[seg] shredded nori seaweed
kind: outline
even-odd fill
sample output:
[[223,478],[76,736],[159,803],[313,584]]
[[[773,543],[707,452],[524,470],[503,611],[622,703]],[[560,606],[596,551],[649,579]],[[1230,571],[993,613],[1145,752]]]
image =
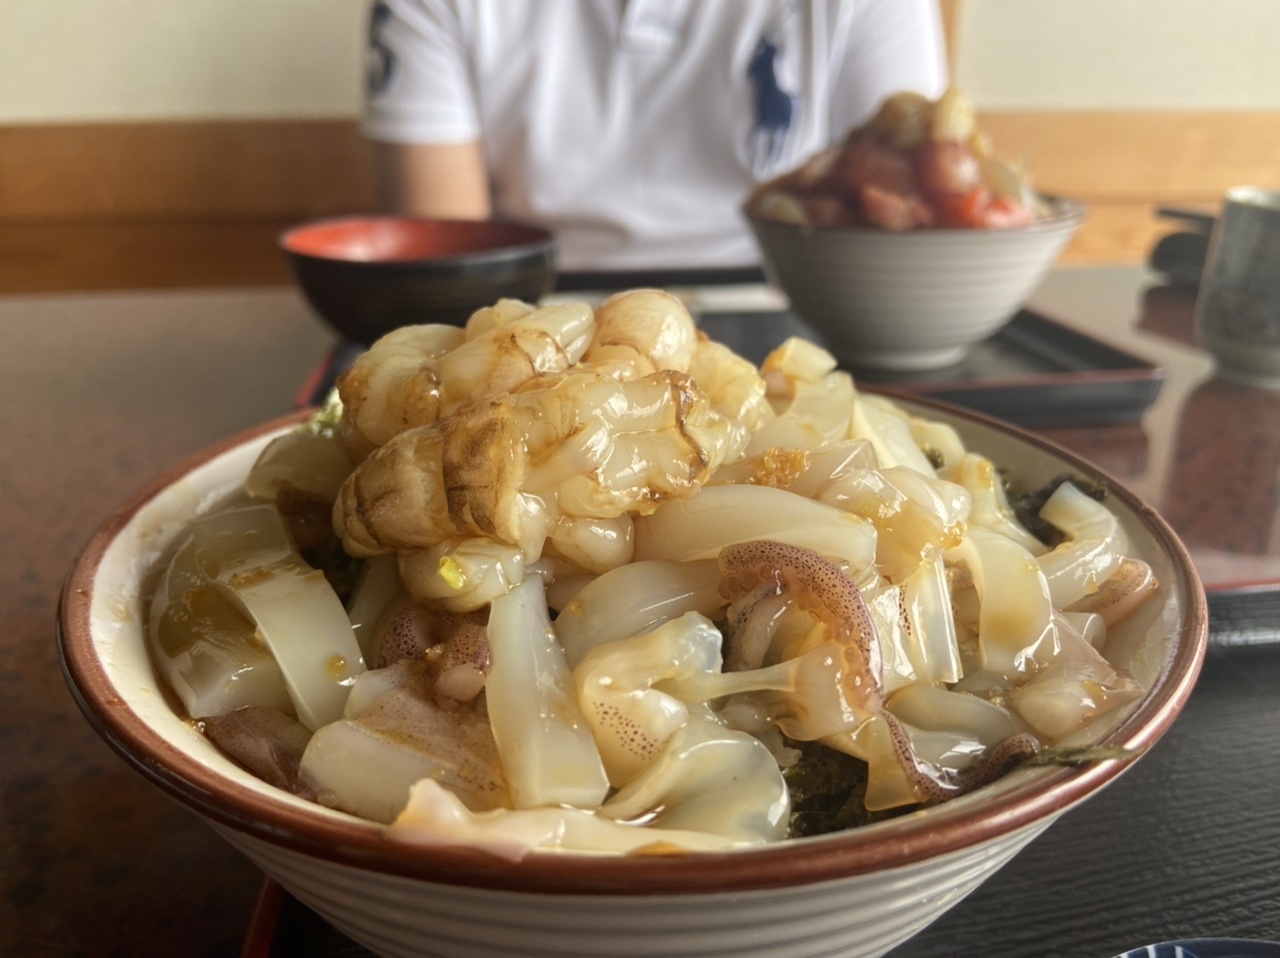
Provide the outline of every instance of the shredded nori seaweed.
[[[344,605],[348,602],[353,592],[363,561],[346,554],[331,525],[332,504],[304,491],[288,485],[281,485],[277,491],[275,504],[292,536],[300,554],[307,563],[321,571]],[[295,428],[298,432],[329,437],[335,435],[343,416],[343,404],[335,386],[310,419]]]
[[332,505],[310,494],[287,485],[278,487],[275,504],[304,561],[321,571],[344,604],[348,601],[353,591],[362,562],[346,553],[333,529],[331,519]]
[[343,550],[340,540],[332,537],[319,547],[302,552],[303,560],[313,567],[320,570],[344,606],[348,604],[354,592],[363,561],[349,555]]
[[1022,491],[1014,487],[1008,479],[1004,477],[1006,495],[1017,519],[1031,534],[1050,547],[1058,545],[1064,538],[1061,532],[1039,516],[1039,512],[1059,486],[1069,481],[1084,494],[1098,501],[1104,501],[1108,493],[1105,485],[1077,476],[1061,474],[1038,488],[1028,491]]
[[800,837],[823,834],[855,827],[886,819],[913,810],[913,806],[878,812],[868,811],[865,806],[867,766],[860,760],[817,743],[787,741],[789,746],[802,752],[801,758],[793,765],[782,771],[789,791],[792,807],[788,837]]

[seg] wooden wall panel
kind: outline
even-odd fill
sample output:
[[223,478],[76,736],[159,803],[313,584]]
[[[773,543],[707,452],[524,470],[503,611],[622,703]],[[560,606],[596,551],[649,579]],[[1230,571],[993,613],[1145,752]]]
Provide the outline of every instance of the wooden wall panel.
[[286,283],[290,279],[286,260],[276,244],[278,235],[292,218],[208,219],[155,218],[143,220],[34,221],[0,225],[0,294],[62,291],[272,285]]
[[997,152],[1021,163],[1039,189],[1079,199],[1088,207],[1085,223],[1061,259],[1066,263],[1138,263],[1144,261],[1155,240],[1178,226],[1154,215],[1159,206],[1179,206],[1216,211],[1227,188],[1243,184],[1280,187],[1280,112],[1117,112],[996,112],[983,114],[978,121],[990,135]]
[[23,219],[233,218],[250,216],[292,216],[372,208],[373,196],[370,150],[352,121],[245,121],[12,126],[0,128],[0,221]]
[[991,136],[998,153],[1021,159],[1040,188],[1097,201],[1217,201],[1228,187],[1241,184],[1280,185],[1280,112],[1114,112],[984,113],[978,121]]
[[[289,221],[374,208],[370,150],[350,121],[257,121],[239,122],[60,125],[0,128],[0,291],[279,282],[286,278],[273,237]],[[1173,227],[1152,215],[1159,204],[1216,208],[1225,189],[1243,182],[1280,188],[1280,112],[1100,112],[1034,113],[992,112],[979,118],[1001,153],[1021,160],[1040,188],[1083,200],[1089,209],[1084,227],[1063,256],[1063,262],[1141,262],[1159,234]]]

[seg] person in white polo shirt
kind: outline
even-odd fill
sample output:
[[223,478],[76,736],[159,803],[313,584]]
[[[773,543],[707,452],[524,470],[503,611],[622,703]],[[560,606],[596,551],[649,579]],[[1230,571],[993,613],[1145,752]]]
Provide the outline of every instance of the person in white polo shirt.
[[733,267],[757,264],[758,255],[739,208],[752,185],[798,164],[869,117],[887,95],[908,88],[936,98],[946,86],[946,63],[935,0],[377,0],[371,15],[366,135],[375,142],[380,182],[388,205],[404,212],[437,217],[520,219],[549,226],[558,237],[560,268],[565,271]]

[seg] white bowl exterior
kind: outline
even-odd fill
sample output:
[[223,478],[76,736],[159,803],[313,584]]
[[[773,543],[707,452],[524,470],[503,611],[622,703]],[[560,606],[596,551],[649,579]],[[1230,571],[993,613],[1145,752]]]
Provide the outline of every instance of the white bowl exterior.
[[[941,916],[1065,810],[1051,815],[946,856],[830,882],[786,888],[673,896],[543,895],[444,885],[357,869],[265,841],[221,823],[214,826],[268,874],[344,932],[381,954],[411,956],[692,956],[879,956]],[[175,712],[163,694],[146,649],[144,610],[151,576],[192,519],[238,488],[271,433],[219,454],[158,494],[133,516],[108,545],[94,578],[90,628],[95,653],[120,700],[171,746],[218,773],[232,790],[248,789],[321,818],[339,819],[378,833],[378,827],[273,788],[231,762]],[[1137,553],[1151,560],[1162,583],[1160,603],[1152,603],[1119,652],[1119,660],[1147,687],[1173,654],[1177,629],[1188,602],[1172,563],[1127,505],[1115,503]],[[924,407],[921,413],[955,423],[967,444],[1034,484],[1073,468],[1052,454],[991,427]],[[948,808],[983,803],[1052,770],[1017,770],[988,788],[948,803]],[[1124,716],[1114,715],[1076,739],[1103,733]],[[891,830],[907,819],[895,819],[869,828]]]
[[788,888],[677,896],[599,896],[543,895],[433,884],[322,862],[221,826],[216,829],[287,890],[356,941],[380,955],[401,958],[683,958],[694,955],[709,958],[877,958],[921,930],[973,890],[1053,821],[1049,818],[961,852],[909,866],[834,881]]
[[824,230],[751,220],[767,267],[797,313],[823,336],[834,355],[855,365],[902,369],[933,368],[959,360],[970,347],[1001,328],[1034,290],[1074,232],[1078,220],[1073,218],[1024,229],[917,231],[895,233],[870,229]]

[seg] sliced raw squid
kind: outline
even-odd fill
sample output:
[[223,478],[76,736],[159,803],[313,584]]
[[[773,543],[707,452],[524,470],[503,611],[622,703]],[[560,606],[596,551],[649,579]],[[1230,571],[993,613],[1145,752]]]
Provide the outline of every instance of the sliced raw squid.
[[395,555],[369,557],[363,562],[347,607],[348,616],[367,666],[374,667],[375,657],[372,653],[372,639],[379,618],[386,610],[403,592]]
[[686,830],[723,837],[745,845],[784,837],[790,806],[787,789],[775,760],[764,744],[749,734],[733,730],[706,716],[695,715],[675,732],[660,756],[605,803],[599,814],[621,822],[633,822],[660,829]]
[[1099,589],[1119,567],[1129,547],[1128,540],[1116,516],[1100,502],[1083,493],[1071,482],[1063,482],[1052,494],[1038,514],[1064,534],[1067,540],[1037,559],[1049,586],[1051,599],[1055,608],[1064,608]]
[[203,574],[197,561],[198,545],[192,537],[177,551],[161,578],[150,609],[149,634],[154,659],[162,674],[181,699],[189,717],[200,719],[255,705],[292,713],[294,707],[279,666],[259,635],[256,626]]
[[345,450],[336,438],[317,429],[303,428],[293,430],[272,440],[259,456],[246,479],[245,490],[252,498],[271,503],[282,493],[308,496],[331,505],[354,467]]
[[982,529],[972,529],[964,542],[949,553],[948,558],[964,564],[972,577],[980,601],[978,640],[983,668],[1008,675],[1028,675],[1035,670],[1031,660],[1054,641],[1053,610],[1047,582],[1036,560],[1017,543],[1004,535]]
[[914,682],[953,683],[960,679],[963,672],[945,565],[940,554],[921,563],[902,585],[886,587],[868,599],[868,607],[876,622],[883,664],[882,682],[886,691]]
[[724,547],[748,541],[765,539],[800,546],[843,562],[859,572],[868,568],[874,561],[876,542],[875,526],[863,518],[786,491],[765,486],[718,485],[705,487],[695,498],[674,500],[658,508],[653,514],[636,519],[636,559],[667,559],[683,562],[716,557]]
[[1056,654],[1039,663],[1039,668],[1029,680],[1009,693],[1008,700],[1011,706],[1044,742],[1054,743],[1066,737],[1097,717],[1136,700],[1142,693],[1142,689],[1128,672],[1113,666],[1061,615],[1055,615]]
[[276,509],[269,505],[254,505],[220,512],[195,522],[193,529],[197,565],[225,599],[256,626],[258,635],[278,663],[299,721],[313,731],[341,717],[350,686],[366,667],[345,609],[322,573],[306,564],[295,550]]
[[390,823],[406,805],[412,785],[425,777],[449,789],[469,808],[480,810],[505,806],[509,801],[493,735],[482,710],[443,708],[431,698],[414,663],[408,662],[389,669],[366,673],[356,685],[372,684],[368,694],[360,692],[358,711],[315,732],[301,760],[300,775],[324,803],[377,822]]
[[412,787],[408,805],[387,830],[391,837],[406,842],[433,845],[465,845],[480,848],[500,857],[518,861],[534,850],[551,850],[605,853],[669,853],[672,849],[714,851],[763,843],[763,839],[748,843],[714,833],[647,827],[619,823],[587,810],[570,807],[544,807],[529,809],[496,809],[485,812],[471,812],[455,795],[427,777]]
[[1048,548],[1018,522],[1009,503],[1002,479],[994,464],[983,456],[971,453],[964,457],[959,466],[949,472],[947,478],[965,488],[971,496],[970,527],[997,533],[1011,540],[1035,556],[1045,553]]
[[542,580],[533,576],[493,602],[487,630],[492,662],[486,685],[489,717],[515,808],[555,805],[595,808],[603,801],[609,785],[599,752],[574,695],[569,669],[550,623]]
[[902,582],[921,565],[961,542],[966,532],[971,500],[966,490],[957,484],[925,476],[903,467],[891,467],[880,470],[851,471],[822,485],[813,496],[816,500],[863,517],[877,529],[876,565],[880,572],[894,582]]
[[693,610],[712,617],[723,608],[726,600],[719,594],[720,573],[714,560],[683,562],[651,560],[630,563],[602,575],[583,588],[560,611],[554,624],[569,666],[574,669],[590,650],[600,645],[634,635]]
[[[1081,744],[1142,694],[1137,682],[1105,657],[1158,629],[1161,608],[1140,608],[1160,590],[1149,565],[1130,553],[1123,515],[1061,483],[1039,516],[1063,535],[1055,548],[1029,532],[1010,505],[1001,468],[947,424],[918,417],[888,398],[861,392],[825,348],[793,338],[757,367],[704,335],[674,295],[640,289],[613,297],[597,310],[583,303],[539,307],[508,299],[474,313],[465,326],[400,329],[376,343],[338,382],[339,398],[306,427],[270,442],[247,478],[252,504],[200,519],[161,575],[149,622],[157,666],[218,746],[268,782],[380,823],[399,841],[474,845],[516,859],[534,849],[640,854],[750,846],[836,826],[790,798],[832,774],[845,823],[941,802],[988,783],[1045,746]],[[330,565],[335,538],[361,566],[347,609],[301,554]],[[910,132],[940,162],[955,151],[933,148],[928,118],[914,117]],[[963,104],[943,116],[948,129],[964,126]],[[913,115],[927,100],[906,98],[893,108]]]

